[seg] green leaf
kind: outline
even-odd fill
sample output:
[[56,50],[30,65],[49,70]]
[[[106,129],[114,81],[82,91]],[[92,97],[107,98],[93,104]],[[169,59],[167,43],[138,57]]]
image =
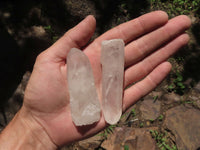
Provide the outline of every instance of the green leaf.
[[177,85],[182,89],[186,88],[185,87],[183,83],[182,82],[178,82]]
[[163,145],[166,149],[171,150],[171,147],[167,144],[164,142],[163,141]]
[[163,115],[160,115],[158,118],[159,121],[162,121],[164,117]]
[[190,104],[194,103],[191,101],[185,101],[185,103]]
[[157,95],[153,97],[153,98],[155,102],[158,98],[158,95]]
[[164,142],[166,141],[166,138],[162,138],[161,141]]
[[168,89],[171,90],[175,88],[173,84],[172,84],[168,86]]
[[164,147],[162,147],[161,150],[166,150],[166,148]]
[[155,130],[154,132],[157,136],[158,135],[158,131]]
[[129,146],[128,145],[124,145],[124,150],[129,150]]
[[140,123],[140,128],[141,128],[145,125],[143,123]]
[[149,119],[150,122],[154,122],[154,119]]
[[124,2],[122,5],[121,3],[121,8],[125,8],[126,6],[126,4]]
[[148,131],[151,133],[153,133],[153,130],[151,129]]
[[177,78],[175,79],[178,81],[182,81],[183,79],[182,75],[178,72],[176,74]]
[[134,118],[136,115],[135,108],[133,108],[132,110],[131,108],[131,113]]
[[177,149],[176,145],[173,145],[172,148],[172,150],[177,150]]
[[50,30],[51,29],[51,25],[47,25],[49,26],[44,26],[45,31],[46,30]]

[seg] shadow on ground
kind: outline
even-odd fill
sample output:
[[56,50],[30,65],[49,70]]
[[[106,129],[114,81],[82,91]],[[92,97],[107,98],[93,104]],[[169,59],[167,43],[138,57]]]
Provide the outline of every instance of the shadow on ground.
[[[53,42],[55,37],[59,37],[63,35],[66,31],[74,26],[84,18],[90,14],[94,15],[97,19],[97,35],[99,35],[110,28],[120,23],[141,15],[141,8],[144,9],[148,7],[147,1],[131,0],[93,0],[95,1],[87,0],[82,1],[80,0],[60,0],[56,1],[52,0],[44,1],[46,0],[32,0],[28,1],[24,0],[16,1],[18,0],[6,0],[0,2],[0,20],[1,32],[0,36],[1,49],[0,61],[1,65],[0,82],[0,97],[1,101],[0,103],[0,107],[3,107],[5,103],[12,94],[21,80],[22,76],[27,70],[31,71],[37,55],[42,51],[49,47]],[[49,29],[46,32],[46,36],[38,36],[33,34],[33,27],[45,27],[49,25]],[[121,21],[112,25],[111,24],[112,21],[116,22],[117,19]]]
[[186,51],[184,55],[185,55],[184,70],[183,74],[185,79],[191,78],[192,79],[197,83],[200,81],[200,23],[199,23],[192,25],[192,29],[191,29],[194,36],[195,43],[193,43],[187,47]]
[[[147,0],[139,1],[141,0],[93,0],[95,1],[91,1],[95,4],[96,11],[98,12],[97,18],[98,26],[98,32],[101,34],[116,25],[127,21],[137,17],[148,11],[145,10],[149,8],[149,4]],[[112,22],[114,21],[115,23],[117,23],[112,26]]]
[[[4,106],[6,102],[13,93],[17,86],[20,82],[25,71],[29,70],[31,71],[37,55],[42,51],[49,47],[52,43],[52,38],[50,34],[44,38],[36,36],[31,34],[33,26],[47,26],[53,24],[55,24],[57,30],[53,31],[54,29],[50,32],[56,32],[59,34],[63,33],[61,29],[66,30],[74,25],[72,20],[81,20],[78,18],[74,18],[68,15],[68,13],[63,4],[62,1],[36,1],[32,0],[28,1],[23,0],[19,1],[13,0],[8,0],[6,1],[0,1],[0,42],[1,46],[0,65],[1,69],[0,78],[0,109]],[[66,24],[68,26],[66,29]]]

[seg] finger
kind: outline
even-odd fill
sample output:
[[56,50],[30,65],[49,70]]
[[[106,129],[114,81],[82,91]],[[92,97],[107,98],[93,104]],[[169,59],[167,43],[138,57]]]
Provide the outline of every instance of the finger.
[[96,21],[94,17],[90,15],[91,16],[87,16],[86,18],[73,28],[67,32],[54,44],[47,50],[51,53],[53,54],[51,55],[57,58],[63,60],[61,59],[66,59],[66,57],[70,49],[74,47],[79,49],[87,44],[87,43],[93,34],[95,30],[96,25]]
[[163,79],[167,76],[171,69],[171,64],[168,62],[164,62],[158,66],[146,77],[142,80],[124,91],[123,109],[123,111],[132,105],[138,100],[142,97],[149,93],[151,91],[159,85]]
[[129,68],[125,71],[125,79],[124,83],[125,87],[126,87],[131,84],[140,80],[150,73],[153,69],[161,63],[166,60],[172,55],[176,52],[182,47],[187,44],[189,40],[189,36],[187,34],[183,34],[181,35],[168,44],[161,48],[157,51],[153,53],[149,56],[140,62]]
[[124,40],[125,43],[127,43],[146,33],[147,33],[165,24],[168,20],[168,16],[165,12],[161,11],[157,11],[149,13],[137,18],[122,24],[108,31],[98,38],[95,41],[99,46],[102,41],[103,40],[107,40],[119,38]]
[[146,35],[131,43],[126,46],[125,57],[125,65],[126,67],[137,62],[146,56],[154,50],[158,48],[162,45],[171,40],[182,33],[186,31],[191,25],[191,20],[186,16],[179,16],[177,17],[172,19],[166,24],[162,27]]

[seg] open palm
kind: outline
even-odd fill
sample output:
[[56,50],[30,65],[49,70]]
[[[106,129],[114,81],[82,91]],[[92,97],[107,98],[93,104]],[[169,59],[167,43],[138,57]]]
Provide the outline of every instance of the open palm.
[[164,12],[156,11],[145,15],[118,26],[108,31],[96,39],[87,46],[85,47],[94,32],[96,24],[95,20],[93,16],[89,16],[76,26],[70,30],[60,39],[53,45],[39,55],[34,66],[34,69],[25,92],[24,104],[22,110],[30,114],[38,124],[42,126],[48,135],[55,144],[59,146],[78,140],[96,133],[106,126],[103,116],[101,117],[100,121],[92,125],[87,126],[77,127],[73,124],[70,113],[69,102],[69,95],[67,87],[67,71],[66,57],[71,48],[75,47],[83,50],[88,57],[92,65],[96,88],[100,96],[101,72],[100,56],[101,52],[101,43],[103,40],[116,39],[123,39],[126,45],[125,48],[125,64],[124,85],[124,89],[134,83],[136,83],[124,91],[123,106],[123,110],[128,108],[143,96],[150,92],[152,90],[164,79],[171,69],[171,64],[165,61],[180,48],[187,43],[189,39],[188,35],[183,32],[190,27],[190,20],[185,16],[179,16],[168,21],[168,17]]

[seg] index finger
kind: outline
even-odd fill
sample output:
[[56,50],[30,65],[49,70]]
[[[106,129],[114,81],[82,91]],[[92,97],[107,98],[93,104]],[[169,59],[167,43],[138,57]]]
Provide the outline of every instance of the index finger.
[[168,19],[168,15],[165,12],[161,11],[156,11],[149,13],[137,18],[122,24],[108,31],[94,41],[100,44],[103,40],[117,39],[118,38],[123,39],[125,43],[128,43],[140,36],[144,34],[152,31],[167,23]]

